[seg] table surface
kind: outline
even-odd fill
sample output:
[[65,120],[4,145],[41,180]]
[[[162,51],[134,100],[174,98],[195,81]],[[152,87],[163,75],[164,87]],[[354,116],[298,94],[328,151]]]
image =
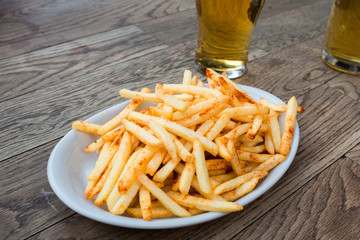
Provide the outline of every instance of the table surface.
[[125,100],[118,96],[118,90],[122,88],[137,90],[144,86],[153,87],[156,82],[179,83],[186,68],[195,71],[193,58],[197,35],[197,22],[194,0],[113,0],[99,1],[6,0],[0,2],[0,133],[1,137],[0,174],[1,199],[0,204],[0,238],[9,239],[33,238],[38,239],[70,238],[179,239],[360,239],[360,193],[360,78],[330,69],[321,62],[320,55],[332,0],[267,0],[257,24],[251,41],[249,69],[248,74],[235,82],[263,89],[285,100],[294,95],[306,111],[298,116],[301,136],[299,148],[294,162],[280,181],[265,194],[240,211],[210,222],[185,228],[162,230],[139,230],[110,226],[83,217],[71,210],[60,201],[52,190],[47,180],[46,169],[49,156],[56,143],[70,130],[72,121],[87,118],[98,112]]

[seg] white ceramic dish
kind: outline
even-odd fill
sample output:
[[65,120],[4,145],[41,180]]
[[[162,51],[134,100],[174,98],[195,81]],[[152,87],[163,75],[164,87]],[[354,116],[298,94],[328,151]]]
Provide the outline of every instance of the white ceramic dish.
[[[89,153],[82,150],[97,138],[91,135],[71,130],[59,142],[53,150],[49,159],[47,169],[48,179],[52,188],[56,194],[68,207],[84,216],[97,221],[112,225],[132,228],[147,229],[161,229],[181,227],[202,223],[221,217],[227,214],[215,212],[207,213],[185,218],[175,218],[157,219],[150,221],[144,221],[140,219],[114,215],[106,211],[105,207],[98,207],[84,197],[84,191],[87,184],[87,176],[95,164],[97,157],[97,153]],[[298,147],[299,139],[299,130],[298,123],[296,123],[291,149],[287,159],[272,170],[269,174],[252,192],[238,200],[237,203],[245,206],[263,194],[275,184],[283,175],[289,167],[295,156]],[[110,108],[95,115],[87,120],[94,123],[103,124],[114,116],[130,102],[126,101]],[[259,101],[260,96],[272,102],[280,104],[285,103],[277,97],[265,91],[256,88],[240,85],[254,100]],[[284,124],[284,113],[281,113],[280,120],[281,132]],[[145,103],[143,107],[149,107]]]

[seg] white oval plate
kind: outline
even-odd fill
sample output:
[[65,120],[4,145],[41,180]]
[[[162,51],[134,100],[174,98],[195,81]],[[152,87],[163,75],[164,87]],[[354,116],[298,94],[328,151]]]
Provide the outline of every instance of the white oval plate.
[[[112,225],[132,228],[147,229],[161,229],[181,227],[197,224],[209,221],[226,215],[228,213],[210,212],[186,218],[175,218],[157,219],[150,221],[146,221],[129,217],[113,215],[107,211],[105,207],[99,207],[93,204],[93,200],[88,200],[84,197],[84,193],[87,183],[86,179],[89,173],[93,168],[97,158],[97,154],[85,152],[83,149],[94,141],[98,137],[72,130],[71,129],[59,142],[52,151],[48,162],[47,171],[48,179],[53,190],[58,197],[71,209],[84,216],[97,221]],[[299,139],[299,130],[298,123],[296,123],[291,150],[286,160],[273,169],[265,179],[259,183],[257,187],[250,193],[235,202],[244,206],[255,200],[273,186],[283,175],[289,167],[295,156],[298,147]],[[102,124],[112,118],[126,106],[130,101],[126,101],[101,112],[86,120],[93,123]],[[255,101],[259,101],[260,96],[272,102],[279,104],[285,103],[277,97],[265,91],[252,87],[240,85]],[[284,123],[284,112],[280,117],[280,126],[282,131]],[[142,108],[147,108],[150,104],[144,103]]]

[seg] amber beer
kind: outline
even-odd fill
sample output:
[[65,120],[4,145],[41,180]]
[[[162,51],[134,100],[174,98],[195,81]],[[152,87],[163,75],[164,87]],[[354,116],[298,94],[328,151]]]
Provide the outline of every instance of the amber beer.
[[254,27],[263,5],[264,0],[196,0],[199,30],[198,43],[195,59],[197,69],[202,73],[208,67],[221,72],[226,70],[230,78],[236,78],[246,73],[247,69],[248,51],[250,40]]
[[322,53],[322,57],[325,63],[331,67],[344,72],[360,74],[360,0],[335,0],[329,18],[327,30],[325,38],[324,49]]

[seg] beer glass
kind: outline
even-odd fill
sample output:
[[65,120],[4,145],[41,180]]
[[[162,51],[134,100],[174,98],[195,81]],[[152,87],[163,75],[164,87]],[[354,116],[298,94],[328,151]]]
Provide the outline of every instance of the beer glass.
[[334,0],[328,23],[325,39],[324,48],[322,52],[322,58],[325,64],[335,69],[345,72],[355,74],[360,74],[360,0]]
[[196,4],[199,30],[198,41],[198,45],[195,57],[195,65],[198,71],[205,73],[206,68],[211,68],[219,72],[226,71],[227,75],[232,79],[239,77],[245,74],[247,70],[248,50],[251,36],[256,22],[263,6],[264,0],[196,0]]

